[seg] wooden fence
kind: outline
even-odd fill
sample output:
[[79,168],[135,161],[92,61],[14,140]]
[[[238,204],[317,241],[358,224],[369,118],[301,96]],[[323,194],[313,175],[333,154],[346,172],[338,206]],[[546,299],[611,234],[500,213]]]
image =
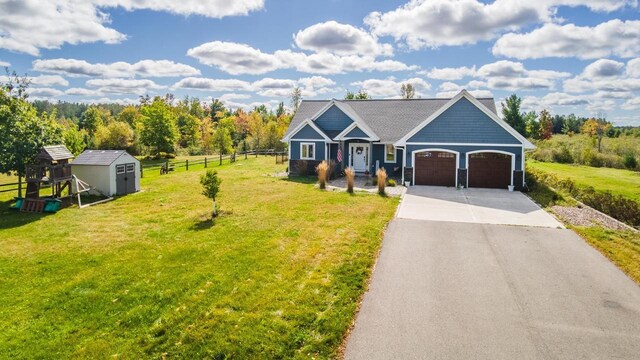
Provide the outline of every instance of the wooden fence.
[[[22,186],[22,182],[17,182],[19,183],[14,183],[0,184],[0,193],[10,192],[14,191],[18,191]],[[11,188],[7,189],[5,189],[9,187]]]

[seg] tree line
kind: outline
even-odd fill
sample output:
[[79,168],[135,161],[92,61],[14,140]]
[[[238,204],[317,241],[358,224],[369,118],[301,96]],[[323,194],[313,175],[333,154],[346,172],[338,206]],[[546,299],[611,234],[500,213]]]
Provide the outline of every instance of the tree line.
[[0,144],[0,173],[23,175],[25,166],[33,160],[43,145],[64,144],[76,156],[86,149],[123,149],[135,155],[148,155],[158,157],[172,157],[176,154],[201,155],[270,149],[283,150],[285,146],[281,140],[293,116],[282,103],[272,112],[264,104],[249,111],[228,109],[218,98],[206,103],[193,96],[178,100],[171,94],[155,97],[141,96],[138,104],[126,106],[115,104],[90,105],[61,102],[36,101],[32,103],[28,101],[28,80],[13,74],[6,83],[0,84]]

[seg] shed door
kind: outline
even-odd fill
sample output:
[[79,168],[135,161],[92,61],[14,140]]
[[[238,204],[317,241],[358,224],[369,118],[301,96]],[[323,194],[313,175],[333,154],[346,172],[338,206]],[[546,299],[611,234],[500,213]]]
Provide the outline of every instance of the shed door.
[[119,164],[121,165],[116,165],[116,194],[119,195],[123,195],[127,194],[127,176],[125,164]]
[[455,153],[432,151],[426,151],[415,154],[415,162],[414,166],[415,176],[415,185],[455,186],[456,169],[457,167]]
[[136,192],[136,188],[135,167],[135,163],[128,163],[130,164],[126,164],[126,175],[127,175],[125,179],[126,180],[127,190],[126,188],[127,193],[134,193]]
[[511,169],[512,163],[510,155],[488,152],[469,154],[468,175],[468,183],[469,187],[489,188],[497,188],[506,189],[511,183]]

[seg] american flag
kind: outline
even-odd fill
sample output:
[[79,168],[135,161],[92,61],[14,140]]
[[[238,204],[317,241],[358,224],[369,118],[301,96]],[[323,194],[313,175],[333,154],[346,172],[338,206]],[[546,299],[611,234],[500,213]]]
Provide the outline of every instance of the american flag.
[[340,147],[339,146],[337,153],[337,160],[338,162],[342,162],[342,151]]

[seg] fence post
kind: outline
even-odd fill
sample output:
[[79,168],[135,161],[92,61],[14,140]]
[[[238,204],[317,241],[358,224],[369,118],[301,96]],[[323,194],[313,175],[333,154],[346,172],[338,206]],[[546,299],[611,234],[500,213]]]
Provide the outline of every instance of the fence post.
[[18,197],[21,198],[22,198],[22,177],[20,174],[18,177]]
[[141,164],[140,169],[141,178],[143,178],[144,174],[144,168]]
[[204,167],[207,168],[207,159],[205,156],[204,161]]
[[219,165],[222,165],[223,157],[222,152],[220,152],[219,157]]
[[256,148],[255,153],[257,159],[258,157],[258,151]]
[[186,164],[186,171],[190,170],[189,169],[189,160],[187,160],[189,159],[185,160]]
[[244,152],[245,156],[245,161],[247,158],[248,151],[246,151]]

